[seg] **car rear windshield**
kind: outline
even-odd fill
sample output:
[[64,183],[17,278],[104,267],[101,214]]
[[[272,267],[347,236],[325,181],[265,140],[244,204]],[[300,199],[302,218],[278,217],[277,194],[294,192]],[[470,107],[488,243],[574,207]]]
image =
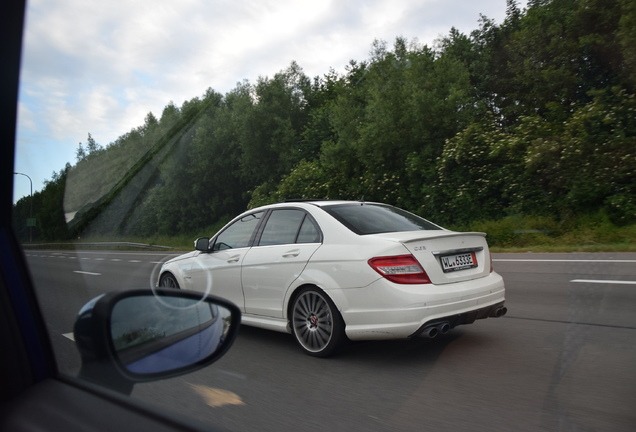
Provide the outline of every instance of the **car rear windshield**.
[[362,235],[395,232],[427,230],[438,230],[442,228],[418,216],[395,207],[373,204],[360,203],[358,204],[341,204],[321,207],[328,213],[344,225],[357,234]]

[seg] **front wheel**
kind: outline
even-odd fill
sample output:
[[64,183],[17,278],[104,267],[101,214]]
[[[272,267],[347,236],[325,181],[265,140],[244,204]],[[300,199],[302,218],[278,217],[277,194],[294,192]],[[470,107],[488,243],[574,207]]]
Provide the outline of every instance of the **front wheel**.
[[318,357],[326,357],[334,353],[346,339],[343,319],[332,301],[327,295],[315,288],[305,288],[298,295],[293,302],[291,318],[292,324],[292,330],[296,340],[301,347],[307,354]]
[[180,287],[175,277],[170,273],[164,273],[160,278],[159,285],[160,287],[167,288],[180,289]]

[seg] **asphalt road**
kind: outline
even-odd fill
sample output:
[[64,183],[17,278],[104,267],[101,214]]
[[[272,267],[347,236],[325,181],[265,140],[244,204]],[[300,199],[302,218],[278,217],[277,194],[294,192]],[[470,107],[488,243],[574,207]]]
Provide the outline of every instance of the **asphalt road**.
[[[482,320],[434,339],[354,343],[333,359],[314,359],[300,352],[291,336],[243,326],[234,347],[226,356],[208,368],[183,377],[135,386],[132,397],[222,430],[241,431],[349,431],[354,430],[377,431],[632,431],[636,430],[636,254],[496,254],[494,268],[505,277],[508,313],[504,318]],[[160,262],[170,256],[160,253],[90,252],[26,252],[61,371],[74,376],[79,366],[79,357],[69,336],[77,311],[87,301],[105,291],[149,286]]]

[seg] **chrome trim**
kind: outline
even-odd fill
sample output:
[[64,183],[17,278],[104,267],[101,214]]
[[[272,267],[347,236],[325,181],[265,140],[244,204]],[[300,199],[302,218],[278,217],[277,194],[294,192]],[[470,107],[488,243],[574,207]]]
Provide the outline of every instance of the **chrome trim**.
[[466,253],[482,251],[485,248],[480,246],[481,247],[464,248],[460,249],[456,249],[441,251],[436,251],[432,252],[433,255],[437,257]]

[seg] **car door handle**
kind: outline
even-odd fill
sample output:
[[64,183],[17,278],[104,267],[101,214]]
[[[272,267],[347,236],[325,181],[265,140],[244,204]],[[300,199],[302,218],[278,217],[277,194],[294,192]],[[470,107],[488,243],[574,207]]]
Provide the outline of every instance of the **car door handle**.
[[289,258],[296,257],[300,254],[300,250],[292,250],[294,251],[290,251],[282,255],[284,259],[285,258]]
[[231,257],[227,260],[227,263],[235,263],[239,261],[241,256],[240,255],[236,255]]

